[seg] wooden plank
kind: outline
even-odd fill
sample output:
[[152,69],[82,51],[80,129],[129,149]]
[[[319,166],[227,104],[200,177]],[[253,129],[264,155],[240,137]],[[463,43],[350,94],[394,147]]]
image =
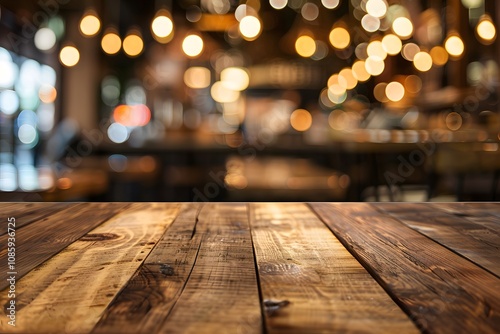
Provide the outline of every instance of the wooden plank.
[[266,316],[266,328],[269,333],[313,333],[328,332],[351,333],[365,332],[382,333],[418,333],[417,329],[404,312],[397,306],[380,286],[351,254],[344,247],[331,232],[305,204],[293,203],[250,204],[250,219],[263,299],[290,302],[287,306]]
[[202,205],[198,203],[182,204],[179,214],[148,256],[141,267],[106,310],[103,316],[94,328],[93,333],[109,333],[113,332],[128,333],[156,333],[176,302],[185,285],[196,259],[201,242],[202,233],[195,233],[198,215]]
[[[177,214],[178,204],[134,204],[130,208],[114,217],[70,245],[61,252],[32,271],[17,283],[17,320],[14,332],[28,333],[85,333],[90,332],[108,305],[137,269]],[[5,305],[7,292],[3,291],[0,296],[1,305]],[[0,327],[3,331],[8,327],[4,321],[0,320]],[[0,314],[0,319],[7,319],[5,314]]]
[[[14,217],[16,220],[16,230],[33,222],[41,220],[55,213],[71,206],[75,206],[78,204],[60,203],[20,203],[8,204],[0,203],[0,212],[2,212],[1,222],[6,222],[8,217]],[[2,223],[0,231],[0,236],[7,233],[7,224]]]
[[500,279],[396,220],[378,212],[368,204],[336,204],[316,203],[311,205],[317,213],[327,224],[342,242],[372,274],[410,316],[423,331],[445,333],[498,333],[500,329]]
[[[421,209],[427,206],[421,203],[384,203],[384,206],[376,205],[376,206],[408,226],[416,230],[455,252],[461,255],[484,268],[500,278],[500,224],[498,230],[493,230],[464,218],[440,210],[426,211]],[[405,211],[401,212],[401,207],[405,208]]]
[[434,208],[447,211],[452,214],[459,216],[467,217],[471,216],[476,217],[491,216],[496,218],[500,218],[500,202],[471,202],[473,203],[465,202],[455,202],[453,203],[431,203],[430,205]]
[[[31,224],[16,231],[16,264],[17,278],[19,279],[31,270],[51,257],[101,223],[114,215],[128,205],[117,203],[81,203],[76,205],[70,204],[64,209],[50,216],[43,219],[35,224]],[[6,271],[2,270],[0,273],[0,289],[4,289],[8,284]],[[3,247],[0,251],[0,263],[7,264],[7,248]],[[4,235],[0,237],[0,245],[6,245],[8,235]]]
[[159,332],[166,333],[260,333],[262,329],[262,320],[260,302],[246,206],[241,204],[206,204],[201,211],[196,229],[196,234],[201,233],[202,240],[193,270],[183,291]]

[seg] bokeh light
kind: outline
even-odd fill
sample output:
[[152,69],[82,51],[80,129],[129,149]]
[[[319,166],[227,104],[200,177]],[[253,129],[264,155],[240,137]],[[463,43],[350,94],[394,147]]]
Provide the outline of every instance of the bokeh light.
[[430,50],[430,54],[432,58],[433,64],[437,66],[442,66],[446,64],[449,58],[448,51],[447,53],[446,49],[440,46],[435,46]]
[[488,16],[484,15],[480,20],[477,26],[476,27],[476,32],[479,37],[479,39],[482,43],[487,45],[492,43],[495,40],[496,36],[496,30],[495,26],[491,20],[492,19]]
[[201,89],[209,87],[211,82],[211,74],[209,69],[204,67],[190,67],[185,71],[184,76],[184,82],[187,87],[195,89]]
[[295,48],[297,53],[301,56],[306,58],[310,57],[315,54],[316,48],[316,43],[312,37],[305,35],[303,35],[298,37],[295,43]]
[[204,46],[204,44],[203,40],[200,36],[195,34],[191,34],[191,35],[186,36],[182,44],[182,48],[185,54],[190,57],[196,57],[200,55],[203,50]]
[[174,27],[172,19],[166,14],[168,13],[159,12],[152,22],[151,27],[152,32],[154,37],[158,42],[162,43],[166,43],[172,39],[173,35],[173,31]]
[[108,137],[112,142],[117,143],[123,143],[128,140],[130,134],[126,126],[123,125],[118,123],[113,123],[108,127],[107,132]]
[[220,77],[222,83],[226,88],[237,91],[242,91],[248,88],[250,79],[247,69],[235,67],[230,67],[225,69],[221,72]]
[[383,47],[382,42],[377,40],[376,40],[369,43],[367,49],[367,53],[369,57],[373,57],[378,58],[383,60],[387,57],[387,53]]
[[382,46],[386,53],[390,55],[395,55],[401,52],[402,47],[402,43],[400,38],[397,36],[393,34],[389,34],[385,36],[384,36],[382,40]]
[[445,48],[446,50],[451,56],[456,58],[461,57],[464,51],[465,47],[463,42],[461,38],[457,35],[451,35],[446,39],[445,44]]
[[60,61],[64,66],[68,67],[72,67],[76,65],[79,61],[80,57],[80,54],[77,48],[73,46],[66,46],[61,49],[59,56]]
[[382,0],[368,0],[365,6],[367,13],[375,17],[379,18],[383,17],[387,13],[387,9],[388,9],[386,1]]
[[223,103],[229,103],[234,102],[238,100],[240,96],[240,92],[228,88],[220,81],[216,81],[212,86],[210,92],[212,97],[216,102]]
[[371,15],[369,14],[365,14],[361,20],[361,24],[364,30],[368,32],[373,32],[377,31],[380,27],[381,23],[379,18]]
[[271,6],[275,9],[282,9],[286,7],[288,3],[288,0],[270,0],[269,2]]
[[345,28],[341,27],[337,27],[333,29],[332,30],[329,35],[329,40],[332,46],[337,49],[341,50],[347,48],[350,44],[350,37],[349,33]]
[[346,90],[350,90],[356,87],[358,81],[354,75],[352,69],[348,68],[343,68],[339,73],[339,84],[345,88]]
[[79,27],[80,28],[80,32],[85,36],[89,37],[94,36],[99,32],[101,27],[101,23],[99,19],[95,13],[91,12],[89,12],[81,19]]
[[403,39],[407,39],[411,37],[413,33],[413,25],[411,21],[408,18],[404,17],[397,17],[392,24],[392,28],[393,32],[401,38]]
[[360,82],[364,82],[370,79],[371,75],[367,72],[365,65],[365,61],[361,60],[359,60],[354,63],[352,67],[353,74],[356,79]]
[[385,68],[385,64],[383,60],[377,57],[368,57],[365,62],[365,68],[368,73],[373,76],[377,76],[383,73],[383,72]]
[[393,102],[397,102],[401,100],[404,96],[405,92],[404,86],[400,83],[395,81],[388,83],[385,89],[385,94],[388,99]]
[[55,45],[57,40],[56,35],[52,29],[46,27],[44,28],[40,28],[36,33],[34,37],[34,43],[37,48],[42,51],[48,51],[52,49]]
[[413,43],[408,43],[404,45],[402,49],[402,54],[403,58],[409,61],[413,61],[414,58],[417,53],[420,52],[420,48],[417,44]]
[[151,114],[150,110],[146,105],[142,104],[135,105],[120,105],[115,108],[113,112],[113,119],[118,123],[125,126],[130,127],[144,126],[144,125],[148,124],[151,118]]
[[239,30],[244,39],[251,41],[257,38],[261,32],[262,26],[260,21],[257,17],[249,15],[247,16],[246,16],[240,21],[239,26]]
[[144,43],[141,37],[138,32],[134,31],[132,31],[127,35],[123,41],[123,47],[124,51],[128,56],[132,57],[136,57],[141,54],[144,48]]
[[420,51],[414,56],[413,63],[416,69],[422,72],[425,72],[430,70],[433,62],[430,54],[424,51]]
[[121,48],[122,44],[120,36],[119,36],[115,30],[111,28],[107,30],[107,31],[102,38],[101,42],[101,46],[104,52],[110,55],[113,55],[119,52]]
[[309,111],[308,111],[304,109],[298,109],[294,111],[293,111],[290,117],[290,123],[293,129],[297,131],[303,132],[308,130],[311,127],[312,123],[312,117]]
[[321,0],[321,2],[324,7],[328,9],[334,9],[339,5],[340,1],[341,0]]

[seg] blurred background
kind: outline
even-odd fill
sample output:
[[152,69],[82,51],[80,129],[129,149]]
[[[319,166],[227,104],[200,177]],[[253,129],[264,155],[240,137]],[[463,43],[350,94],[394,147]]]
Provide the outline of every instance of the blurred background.
[[500,171],[499,65],[499,45],[496,26],[500,16],[500,2],[491,0],[161,0],[142,1],[124,0],[0,0],[0,201],[436,201],[497,200]]

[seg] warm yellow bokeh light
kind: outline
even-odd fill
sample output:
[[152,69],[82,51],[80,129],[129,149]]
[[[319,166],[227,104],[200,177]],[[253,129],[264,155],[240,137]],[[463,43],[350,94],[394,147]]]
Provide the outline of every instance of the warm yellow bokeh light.
[[397,102],[401,100],[404,96],[405,92],[404,86],[400,83],[395,81],[390,83],[385,87],[385,94],[388,99],[393,102]]
[[257,38],[261,32],[261,30],[262,26],[260,21],[257,17],[249,15],[242,18],[239,24],[239,30],[244,39],[249,40],[253,40]]
[[332,30],[329,35],[329,40],[331,44],[334,48],[342,50],[343,49],[347,48],[350,44],[350,37],[349,33],[345,28],[341,27],[337,27]]
[[476,31],[478,35],[483,42],[487,42],[487,44],[489,44],[495,40],[496,36],[496,29],[494,25],[491,20],[486,19],[482,19],[478,24],[476,28]]
[[168,17],[163,15],[162,15],[155,17],[155,18],[152,23],[151,28],[155,36],[161,39],[164,39],[171,35],[173,31],[173,24],[172,20]]
[[368,0],[366,4],[366,9],[367,13],[375,17],[380,18],[384,16],[387,12],[387,3],[383,0]]
[[80,57],[80,54],[77,48],[73,46],[66,46],[61,49],[59,56],[60,61],[64,66],[68,67],[72,67],[76,65],[79,61]]
[[449,56],[448,53],[443,47],[439,46],[435,46],[430,50],[430,54],[432,58],[433,64],[437,66],[442,66],[446,64],[448,60]]
[[295,48],[297,53],[301,56],[307,58],[307,57],[311,57],[315,53],[316,49],[316,43],[312,37],[305,35],[298,37],[295,43]]
[[217,81],[212,85],[211,90],[211,95],[213,99],[217,102],[222,103],[229,103],[237,101],[240,96],[240,92],[238,91],[232,90],[225,87],[221,81]]
[[368,80],[371,76],[367,71],[365,67],[365,61],[359,60],[361,61],[356,61],[352,66],[352,71],[355,78],[360,82],[364,82]]
[[385,64],[383,60],[377,57],[368,57],[365,62],[365,68],[368,73],[373,76],[377,76],[381,74],[384,70],[385,68]]
[[387,53],[384,49],[381,41],[376,40],[369,43],[367,49],[367,53],[369,57],[374,57],[379,58],[383,60],[387,57]]
[[125,38],[123,42],[123,47],[124,51],[127,55],[131,57],[135,57],[141,54],[144,48],[144,43],[142,39],[139,35],[135,33],[132,33],[125,37]]
[[230,67],[225,69],[221,71],[220,78],[222,83],[226,88],[237,91],[242,91],[248,88],[250,79],[247,70],[243,68],[235,67]]
[[346,90],[350,90],[356,87],[358,81],[354,75],[352,69],[348,68],[345,68],[339,72],[339,84],[343,86]]
[[203,50],[204,44],[203,40],[200,36],[193,34],[185,37],[182,44],[182,48],[185,54],[190,57],[196,57],[200,55]]
[[196,89],[200,89],[208,87],[210,84],[211,78],[211,74],[209,69],[204,67],[190,67],[185,71],[184,76],[184,82],[188,87]]
[[340,77],[338,74],[334,74],[328,79],[327,88],[328,86],[328,91],[335,95],[339,96],[345,93],[346,92],[346,88],[345,87],[347,84],[344,78]]
[[417,70],[422,71],[420,72],[425,72],[430,70],[432,66],[432,58],[429,53],[425,52],[426,51],[421,51],[416,54],[413,60],[413,64]]
[[400,52],[402,48],[402,44],[401,39],[397,36],[393,34],[387,34],[382,40],[382,44],[383,48],[387,54],[391,55],[395,55],[399,53]]
[[453,35],[449,37],[448,37],[445,42],[445,48],[448,53],[453,57],[460,57],[463,53],[465,48],[464,44],[462,40],[459,36]]
[[297,109],[291,114],[290,119],[290,123],[293,128],[297,131],[298,131],[302,132],[307,130],[311,127],[312,123],[312,117],[309,111],[308,111],[304,109]]
[[95,35],[99,32],[101,25],[101,23],[99,19],[96,15],[92,14],[87,14],[89,15],[86,15],[81,19],[79,27],[82,34],[90,37]]
[[404,17],[399,17],[394,20],[394,21],[392,25],[392,29],[394,32],[396,34],[403,39],[406,39],[410,37],[413,33],[413,25],[411,21],[408,18]]
[[101,41],[101,46],[104,52],[111,55],[118,53],[121,48],[121,40],[117,33],[113,32],[107,32],[103,37]]

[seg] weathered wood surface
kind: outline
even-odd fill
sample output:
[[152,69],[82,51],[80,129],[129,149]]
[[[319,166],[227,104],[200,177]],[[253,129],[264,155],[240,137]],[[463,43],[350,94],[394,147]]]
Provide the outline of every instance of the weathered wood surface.
[[201,211],[198,218],[195,234],[201,234],[201,242],[195,264],[186,285],[173,308],[170,315],[162,325],[159,333],[260,333],[262,329],[261,316],[261,309],[247,212],[245,204],[206,204]]
[[324,332],[355,333],[363,332],[382,333],[414,333],[419,332],[416,327],[370,275],[305,204],[258,204],[250,203],[251,225],[263,300],[286,301],[289,305],[284,305],[266,316],[266,328],[269,333],[319,333]]
[[500,333],[500,302],[499,255],[500,205],[496,203],[369,204],[357,203],[252,203],[248,204],[154,203],[133,204],[123,203],[8,203],[0,205],[4,228],[7,217],[16,217],[16,291],[17,319],[15,328],[7,325],[7,233],[0,236],[0,333],[333,333],[413,333]]
[[[384,212],[388,213],[395,218],[453,251],[461,255],[491,272],[500,278],[500,225],[492,220],[493,217],[479,217],[478,220],[497,225],[496,229],[475,222],[462,215],[458,216],[448,212],[439,210],[428,211],[419,209],[421,205],[414,203],[384,203],[376,206]],[[498,222],[500,218],[496,218]]]
[[148,256],[139,270],[134,275],[121,292],[112,302],[94,329],[93,333],[109,333],[119,328],[121,333],[153,333],[157,332],[175,304],[185,285],[193,267],[201,244],[202,234],[196,232],[198,217],[202,204],[182,204],[179,214]]
[[[12,204],[2,204],[3,211],[2,209],[0,220],[2,222],[6,222],[8,218],[12,217],[16,219],[16,230],[35,221],[39,221],[66,208],[71,205],[75,206],[78,204],[56,203],[14,203]],[[0,236],[7,233],[7,224],[1,223]]]
[[[99,204],[89,203],[81,203],[76,205],[70,204],[60,211],[40,220],[35,224],[31,224],[16,231],[16,265],[17,277],[20,278],[31,270],[56,254],[94,228],[127,206],[126,204],[112,203],[103,203]],[[7,271],[3,270],[0,273],[0,290],[5,288],[8,284],[6,280],[7,275]],[[0,264],[7,265],[7,247],[0,248]],[[6,245],[9,236],[5,234],[0,237],[0,245]]]
[[[13,332],[24,333],[85,333],[90,332],[114,297],[127,282],[140,265],[177,214],[178,206],[174,204],[133,204],[130,208],[117,215],[85,235],[43,264],[33,270],[17,283],[18,296],[16,301],[18,321],[15,328],[9,328],[5,321],[0,322],[0,331],[9,329]],[[6,292],[0,295],[0,304],[5,305]],[[7,319],[3,309],[0,315],[1,319]]]
[[369,204],[336,204],[318,203],[311,206],[343,243],[370,271],[398,303],[410,316],[423,331],[445,333],[500,333],[500,280],[495,276],[400,222],[377,211]]

